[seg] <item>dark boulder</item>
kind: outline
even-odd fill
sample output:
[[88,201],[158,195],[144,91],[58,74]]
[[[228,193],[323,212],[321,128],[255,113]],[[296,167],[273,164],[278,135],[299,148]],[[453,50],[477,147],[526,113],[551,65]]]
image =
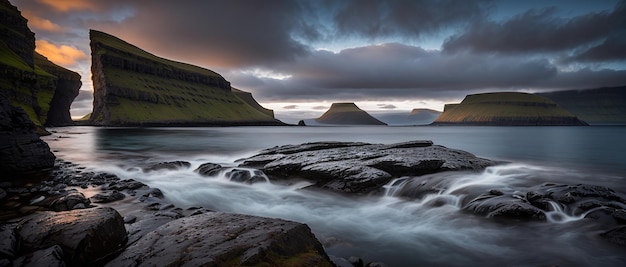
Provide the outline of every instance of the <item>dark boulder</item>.
[[84,208],[89,207],[92,202],[81,193],[79,192],[70,192],[67,194],[61,195],[51,198],[50,198],[45,201],[50,203],[48,206],[57,211],[66,211],[79,208],[79,207]]
[[223,170],[223,168],[221,165],[212,163],[204,163],[194,170],[194,172],[196,172],[203,176],[216,176],[220,173],[219,172]]
[[480,196],[467,204],[464,209],[487,217],[498,218],[505,218],[525,220],[531,220],[546,221],[546,216],[544,211],[519,198],[513,197],[509,195],[495,195],[488,193]]
[[63,258],[64,254],[62,249],[59,245],[55,245],[46,249],[38,250],[18,258],[13,262],[13,266],[29,266],[36,267],[40,266],[53,267],[62,267],[67,266]]
[[106,266],[179,266],[183,265],[194,266],[251,266],[255,265],[284,266],[288,263],[292,266],[333,266],[320,244],[306,225],[289,221],[244,215],[219,213],[206,213],[172,221],[143,236],[140,240],[127,248],[121,255],[109,262]]
[[97,261],[119,250],[127,239],[126,231],[122,217],[117,211],[111,208],[96,208],[92,209],[84,209],[60,212],[43,212],[32,215],[23,220],[18,227],[18,236],[22,252],[34,251],[48,248],[58,244],[62,249],[68,263],[76,265],[86,265]]
[[434,145],[429,141],[413,141],[388,145],[345,142],[320,142],[281,146],[264,150],[258,155],[243,160],[242,166],[259,168],[272,179],[282,179],[301,178],[316,181],[316,186],[334,191],[354,193],[366,193],[380,188],[394,178],[405,176],[415,176],[453,170],[481,170],[499,162],[479,158],[467,152]]
[[145,173],[146,172],[164,170],[176,170],[181,169],[188,168],[192,165],[188,162],[184,161],[172,161],[170,162],[162,162],[151,165],[143,169]]
[[0,169],[3,173],[1,180],[22,177],[26,174],[34,174],[51,169],[54,165],[55,157],[46,143],[42,141],[36,131],[35,126],[26,114],[22,108],[14,107],[10,104],[3,92],[0,92]]
[[125,196],[123,193],[116,191],[112,191],[110,192],[105,192],[96,194],[91,197],[94,203],[108,203],[121,200],[125,198]]
[[268,180],[266,176],[263,172],[258,170],[237,169],[233,169],[225,174],[229,179],[229,180],[234,182],[252,184],[262,182],[267,182]]

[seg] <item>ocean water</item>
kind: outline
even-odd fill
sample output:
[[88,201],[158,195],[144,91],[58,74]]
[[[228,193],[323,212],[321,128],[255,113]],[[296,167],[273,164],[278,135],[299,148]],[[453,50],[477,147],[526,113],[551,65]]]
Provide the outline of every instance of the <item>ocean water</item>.
[[[597,235],[605,230],[597,223],[578,214],[571,214],[556,207],[548,214],[549,222],[523,222],[486,218],[463,211],[459,203],[464,196],[463,189],[478,185],[524,192],[530,187],[547,182],[573,184],[583,183],[607,186],[622,194],[626,193],[626,141],[626,127],[381,127],[228,127],[206,128],[113,128],[75,127],[53,128],[54,134],[44,138],[58,157],[80,164],[91,170],[114,173],[122,178],[135,179],[162,190],[168,200],[181,207],[202,206],[221,211],[287,219],[308,224],[331,256],[343,258],[358,256],[367,261],[380,261],[392,266],[551,266],[626,266],[626,248],[610,244]],[[239,159],[254,155],[262,149],[280,145],[320,141],[356,141],[374,143],[393,143],[412,140],[432,140],[436,144],[468,151],[481,157],[506,161],[511,163],[489,168],[482,172],[438,173],[440,179],[449,181],[448,189],[416,200],[406,199],[394,195],[403,181],[394,181],[387,185],[385,195],[354,197],[300,189],[310,184],[302,182],[287,185],[270,183],[248,185],[233,183],[224,178],[203,178],[192,171],[202,163],[211,162],[234,167]],[[143,173],[139,167],[152,163],[184,159],[192,164],[191,169]]]

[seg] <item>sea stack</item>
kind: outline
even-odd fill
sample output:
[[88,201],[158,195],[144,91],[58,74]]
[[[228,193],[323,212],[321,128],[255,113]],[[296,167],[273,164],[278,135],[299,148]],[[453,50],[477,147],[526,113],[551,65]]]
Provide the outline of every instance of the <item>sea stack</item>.
[[348,125],[387,125],[387,124],[373,117],[369,114],[355,105],[354,103],[333,103],[328,111],[318,118],[314,120],[321,124]]
[[109,126],[137,126],[141,125],[158,126],[269,125],[282,125],[283,123],[275,119],[272,111],[263,108],[246,92],[231,87],[230,83],[219,74],[207,69],[158,57],[124,41],[116,37],[99,31],[90,30],[92,57],[92,77],[94,88],[94,97],[93,110],[89,118],[90,124]]
[[475,125],[498,126],[536,126],[540,125],[545,126],[553,125],[574,126],[588,125],[568,111],[558,106],[551,100],[541,96],[526,93],[508,92],[499,92],[497,93],[490,93],[469,95],[459,104],[446,105],[443,112],[433,123],[433,125]]

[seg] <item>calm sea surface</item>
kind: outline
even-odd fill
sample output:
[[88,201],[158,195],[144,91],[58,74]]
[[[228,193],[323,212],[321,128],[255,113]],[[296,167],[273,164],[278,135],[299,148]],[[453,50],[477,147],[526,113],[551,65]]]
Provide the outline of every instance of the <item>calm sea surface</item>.
[[[415,140],[432,140],[436,144],[468,151],[480,157],[507,161],[511,164],[489,168],[483,173],[460,173],[470,180],[482,181],[497,188],[508,187],[522,192],[529,187],[545,182],[574,184],[584,183],[608,186],[622,194],[626,193],[626,127],[608,127],[235,127],[213,128],[112,128],[78,127],[53,128],[54,134],[44,138],[59,157],[85,166],[92,170],[115,173],[122,178],[132,178],[163,190],[168,200],[182,207],[201,205],[215,210],[281,218],[307,223],[325,246],[329,254],[338,257],[360,256],[366,261],[381,261],[393,266],[475,266],[541,266],[555,264],[562,266],[626,266],[626,249],[609,244],[597,235],[601,232],[592,221],[562,213],[563,220],[540,223],[500,222],[466,213],[453,200],[445,205],[430,206],[426,200],[405,200],[392,195],[371,197],[346,197],[299,189],[307,184],[289,186],[269,184],[242,185],[219,179],[202,178],[191,170],[207,161],[228,166],[237,166],[236,160],[253,155],[263,149],[279,145],[321,141],[357,141],[373,143],[391,143]],[[171,160],[184,160],[193,163],[190,170],[182,170],[144,173],[135,168],[146,164]],[[439,195],[435,197],[457,200],[463,195]]]

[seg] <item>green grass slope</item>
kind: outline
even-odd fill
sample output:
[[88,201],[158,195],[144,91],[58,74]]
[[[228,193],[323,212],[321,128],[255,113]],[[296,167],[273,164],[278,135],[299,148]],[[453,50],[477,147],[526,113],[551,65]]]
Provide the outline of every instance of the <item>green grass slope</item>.
[[213,125],[282,124],[271,116],[250,105],[231,91],[230,83],[217,73],[203,68],[158,57],[111,35],[93,30],[90,32],[92,52],[92,77],[94,84],[94,108],[90,118],[92,123],[99,125]]
[[562,107],[571,112],[584,121],[592,125],[626,125],[626,85],[619,87],[611,87],[582,90],[573,90],[543,93],[538,94],[552,100]]
[[47,134],[42,125],[46,122],[48,110],[50,109],[50,103],[53,97],[56,84],[56,77],[46,72],[38,66],[31,67],[18,55],[13,51],[2,41],[0,41],[0,73],[0,88],[5,95],[9,98],[13,106],[21,107],[36,126],[38,134]]
[[559,107],[552,101],[544,97],[531,94],[510,92],[499,92],[497,93],[487,93],[483,94],[469,95],[458,105],[446,105],[444,112],[432,123],[436,125],[586,125],[581,121],[568,111]]

